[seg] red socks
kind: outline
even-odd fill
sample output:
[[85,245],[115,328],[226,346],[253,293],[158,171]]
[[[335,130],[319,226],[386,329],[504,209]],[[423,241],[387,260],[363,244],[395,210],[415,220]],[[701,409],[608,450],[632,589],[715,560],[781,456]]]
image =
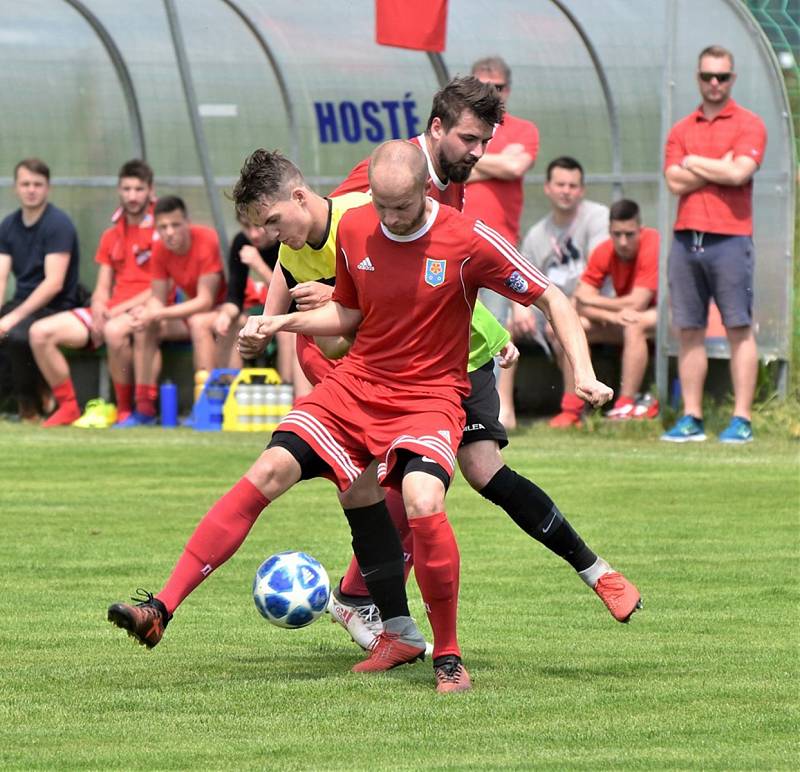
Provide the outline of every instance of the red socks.
[[154,384],[136,384],[135,389],[135,395],[136,411],[142,415],[151,416],[156,416],[156,407],[155,405],[158,392],[158,387]]
[[124,418],[131,414],[133,404],[133,397],[134,389],[133,384],[127,383],[121,383],[113,382],[118,415],[118,421],[120,415]]
[[408,519],[413,536],[415,573],[426,608],[434,636],[434,658],[449,654],[460,655],[457,637],[457,607],[459,584],[460,559],[456,538],[444,511],[427,516]]
[[270,502],[250,480],[244,477],[216,502],[195,529],[164,588],[157,596],[165,605],[171,615],[183,600],[217,568],[230,558],[243,542],[261,512]]
[[44,422],[43,426],[49,428],[54,426],[69,425],[79,418],[81,414],[74,389],[73,383],[69,378],[51,389],[57,402],[58,406],[57,410]]
[[563,394],[561,402],[561,407],[562,411],[580,414],[585,406],[584,400],[579,397],[573,392]]
[[[387,488],[385,498],[385,502],[393,522],[398,531],[402,544],[404,556],[404,580],[407,580],[413,564],[413,538],[408,523],[401,492],[393,488]],[[342,593],[346,595],[368,597],[370,593],[362,577],[357,560],[353,557],[343,578],[340,585]]]

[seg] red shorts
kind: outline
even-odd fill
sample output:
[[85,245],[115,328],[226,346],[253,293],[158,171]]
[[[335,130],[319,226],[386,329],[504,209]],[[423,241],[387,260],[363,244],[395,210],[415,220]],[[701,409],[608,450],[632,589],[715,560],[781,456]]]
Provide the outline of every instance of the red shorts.
[[327,475],[344,492],[375,458],[378,462],[378,482],[385,486],[398,484],[402,470],[395,469],[398,451],[404,449],[434,461],[452,477],[465,418],[459,395],[417,394],[386,385],[372,383],[339,371],[335,371],[307,396],[298,400],[276,430],[291,432],[306,441],[323,460],[331,466],[333,473]]
[[89,334],[88,340],[84,348],[85,350],[92,351],[96,350],[99,347],[95,345],[92,335],[92,328],[93,316],[90,308],[74,308],[69,310],[86,327]]
[[334,370],[342,360],[331,360],[326,357],[314,341],[313,337],[302,334],[296,334],[296,348],[299,364],[308,381],[315,386],[320,383],[325,376]]

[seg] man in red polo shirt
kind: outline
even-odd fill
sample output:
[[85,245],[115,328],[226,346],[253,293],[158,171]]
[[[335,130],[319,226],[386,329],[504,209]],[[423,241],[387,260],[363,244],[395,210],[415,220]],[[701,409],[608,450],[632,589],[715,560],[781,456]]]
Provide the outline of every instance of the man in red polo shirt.
[[[642,227],[639,206],[635,201],[624,199],[615,203],[610,210],[610,238],[597,246],[590,255],[587,266],[580,279],[574,295],[580,317],[590,341],[622,344],[622,372],[619,396],[606,417],[616,420],[639,418],[654,418],[658,412],[658,403],[645,398],[637,398],[648,363],[648,339],[653,337],[657,321],[656,301],[658,285],[659,232],[654,228]],[[600,292],[609,276],[614,287],[615,297],[608,297]],[[571,366],[565,361],[565,375],[572,384]]]
[[[483,155],[473,169],[467,182],[464,211],[467,215],[483,221],[506,238],[514,247],[520,243],[520,221],[524,202],[523,177],[534,165],[539,150],[539,133],[536,125],[506,112],[502,123],[496,126],[493,136]],[[511,302],[490,290],[482,289],[479,297],[503,326],[510,324],[512,339],[535,334],[535,325],[530,312],[519,304]],[[506,106],[511,93],[511,71],[506,61],[497,55],[478,60],[472,66],[472,75],[481,81],[495,86],[502,103]],[[501,404],[500,419],[507,429],[515,429],[516,421],[513,399],[514,380],[517,367],[515,362],[511,367],[500,371],[497,384]]]
[[[158,239],[154,241],[151,260],[152,297],[137,315],[135,329],[145,331],[144,360],[149,363],[157,362],[160,340],[195,340],[194,321],[224,302],[226,293],[219,242],[216,232],[210,227],[191,224],[183,200],[175,195],[160,198],[153,211]],[[152,398],[145,401],[137,400],[136,408],[127,421],[116,424],[117,429],[155,424],[155,371],[149,381]],[[213,344],[210,351],[194,349],[195,369],[213,370],[214,355]],[[170,304],[169,299],[174,290],[179,290],[186,298],[180,302]]]
[[[80,419],[78,425],[89,428],[106,428],[115,418],[123,422],[131,413],[135,387],[139,397],[143,388],[142,336],[135,333],[133,327],[136,312],[143,307],[150,295],[150,260],[153,235],[153,171],[146,162],[136,159],[124,163],[119,172],[117,189],[120,205],[112,217],[112,224],[102,235],[94,258],[99,267],[90,307],[73,309],[39,320],[30,328],[30,341],[35,360],[51,388],[59,406],[44,424],[45,428],[68,425]],[[106,343],[108,364],[116,399],[116,411],[101,401],[92,401],[82,419],[68,363],[60,348],[77,349],[97,346]]]
[[684,402],[684,415],[661,439],[674,442],[701,441],[706,440],[702,415],[702,398],[707,366],[705,335],[710,297],[714,299],[720,311],[731,351],[730,363],[735,402],[732,420],[719,437],[719,441],[738,444],[752,441],[751,412],[759,357],[752,327],[753,273],[752,210],[752,179],[764,156],[767,131],[760,117],[738,105],[730,96],[736,78],[733,54],[720,46],[709,46],[700,53],[697,77],[703,104],[673,127],[666,142],[664,172],[669,190],[680,197],[669,259],[669,285],[672,322],[679,332],[679,374]]

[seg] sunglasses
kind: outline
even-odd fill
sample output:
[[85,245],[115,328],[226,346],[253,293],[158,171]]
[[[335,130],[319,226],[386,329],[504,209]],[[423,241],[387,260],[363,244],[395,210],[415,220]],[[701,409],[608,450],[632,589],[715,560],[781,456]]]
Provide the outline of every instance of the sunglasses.
[[703,82],[708,83],[715,79],[715,77],[720,84],[726,83],[731,80],[733,73],[729,72],[718,73],[712,72],[699,72],[699,77]]

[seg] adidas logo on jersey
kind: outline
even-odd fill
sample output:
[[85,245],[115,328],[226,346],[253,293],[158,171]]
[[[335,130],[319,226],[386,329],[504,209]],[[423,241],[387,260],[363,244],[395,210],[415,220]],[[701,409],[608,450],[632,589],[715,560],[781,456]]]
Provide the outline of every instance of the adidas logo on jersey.
[[375,269],[368,255],[357,265],[357,269],[367,271],[374,271]]

